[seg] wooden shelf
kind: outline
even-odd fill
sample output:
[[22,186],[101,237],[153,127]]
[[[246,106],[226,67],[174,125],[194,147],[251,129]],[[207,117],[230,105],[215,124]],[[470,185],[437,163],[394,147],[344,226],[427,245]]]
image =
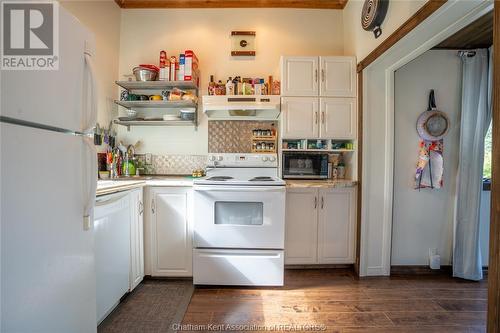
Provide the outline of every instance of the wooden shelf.
[[252,141],[276,141],[276,136],[252,136]]
[[125,89],[130,91],[131,90],[170,90],[174,88],[185,89],[198,89],[197,80],[191,80],[189,81],[115,81],[116,84]]
[[132,109],[139,108],[143,109],[146,108],[174,108],[189,107],[196,108],[197,104],[191,101],[183,101],[185,100],[177,101],[148,101],[150,100],[144,101],[121,101],[115,100],[114,102],[119,105],[128,109]]
[[276,153],[276,150],[274,149],[270,150],[254,149],[252,147],[252,153],[271,153],[269,154],[274,153],[272,154]]
[[355,150],[353,149],[282,149],[283,152],[355,152]]

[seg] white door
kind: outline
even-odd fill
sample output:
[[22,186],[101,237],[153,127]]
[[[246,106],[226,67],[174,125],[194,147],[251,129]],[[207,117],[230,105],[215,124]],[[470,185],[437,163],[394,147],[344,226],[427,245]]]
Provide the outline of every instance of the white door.
[[320,87],[320,96],[333,97],[356,97],[356,58],[348,56],[334,56],[332,57],[320,57],[321,80]]
[[313,264],[317,263],[317,238],[318,206],[319,202],[318,195],[318,190],[314,188],[293,188],[287,190],[286,205],[285,242],[285,264]]
[[319,135],[319,102],[318,98],[286,97],[282,97],[282,137],[285,138],[295,139],[302,138],[317,138]]
[[89,69],[84,52],[94,45],[94,36],[77,19],[61,6],[59,6],[59,70],[8,70],[2,71],[1,80],[1,105],[2,115],[13,118],[62,128],[75,131],[84,130],[93,125],[87,115],[87,90],[90,83]]
[[318,96],[318,88],[319,74],[318,57],[301,57],[285,56],[281,58],[282,89],[281,94],[283,96]]
[[151,206],[152,219],[151,232],[151,247],[151,276],[180,276],[187,277],[192,276],[192,240],[191,217],[189,213],[191,206],[191,188],[154,188]]
[[220,186],[200,185],[194,187],[194,200],[196,208],[194,215],[194,231],[195,247],[199,248],[274,249],[284,249],[285,186]]
[[354,263],[355,237],[355,218],[356,192],[355,188],[333,188],[331,189],[320,189],[319,194],[319,212],[318,235],[318,262],[321,264],[347,264]]
[[1,281],[2,285],[1,296],[2,302],[0,332],[96,332],[96,296],[94,254],[94,236],[92,230],[85,230],[82,216],[84,203],[88,200],[82,185],[82,176],[86,162],[82,138],[64,134],[0,123],[0,159]]
[[122,296],[126,294],[129,289],[130,255],[130,230],[131,226],[130,203],[130,194],[126,192],[121,192],[96,198],[94,226],[95,246],[94,250],[96,271],[95,277],[96,283],[97,324],[104,320],[117,304]]
[[144,244],[143,221],[143,214],[144,210],[143,199],[143,191],[142,188],[131,191],[131,231],[130,270],[130,284],[129,288],[131,292],[143,279],[144,275]]
[[355,98],[320,98],[320,138],[345,139],[356,139],[357,131],[357,104]]

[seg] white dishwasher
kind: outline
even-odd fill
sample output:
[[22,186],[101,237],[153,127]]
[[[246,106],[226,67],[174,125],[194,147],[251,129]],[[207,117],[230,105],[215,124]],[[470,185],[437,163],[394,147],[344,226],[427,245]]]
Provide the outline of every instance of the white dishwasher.
[[118,304],[122,296],[128,292],[129,284],[130,260],[130,227],[131,223],[130,208],[130,197],[129,192],[122,192],[103,196],[96,198],[94,217],[95,255],[96,279],[97,303],[96,309],[97,313],[97,324],[99,324]]

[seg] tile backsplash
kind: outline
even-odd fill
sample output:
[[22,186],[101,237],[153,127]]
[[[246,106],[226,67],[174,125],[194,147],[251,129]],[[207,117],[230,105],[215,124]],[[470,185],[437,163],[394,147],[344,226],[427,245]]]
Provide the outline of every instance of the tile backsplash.
[[[166,155],[152,155],[152,165],[145,165],[145,174],[168,175],[188,175],[192,174],[192,171],[198,169],[204,169],[206,166],[208,157],[205,155],[191,155],[170,154]],[[145,155],[139,155],[138,157],[144,166]]]
[[224,120],[226,121],[208,121],[208,153],[251,153],[252,149],[252,131],[255,129],[267,130],[278,126],[277,122],[273,121],[230,121]]

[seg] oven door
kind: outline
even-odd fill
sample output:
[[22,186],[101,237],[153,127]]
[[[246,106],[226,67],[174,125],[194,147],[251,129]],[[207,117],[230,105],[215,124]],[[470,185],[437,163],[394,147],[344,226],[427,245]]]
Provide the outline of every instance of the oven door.
[[201,186],[194,186],[194,239],[196,248],[226,248],[249,249],[284,249],[285,198],[285,186]]

